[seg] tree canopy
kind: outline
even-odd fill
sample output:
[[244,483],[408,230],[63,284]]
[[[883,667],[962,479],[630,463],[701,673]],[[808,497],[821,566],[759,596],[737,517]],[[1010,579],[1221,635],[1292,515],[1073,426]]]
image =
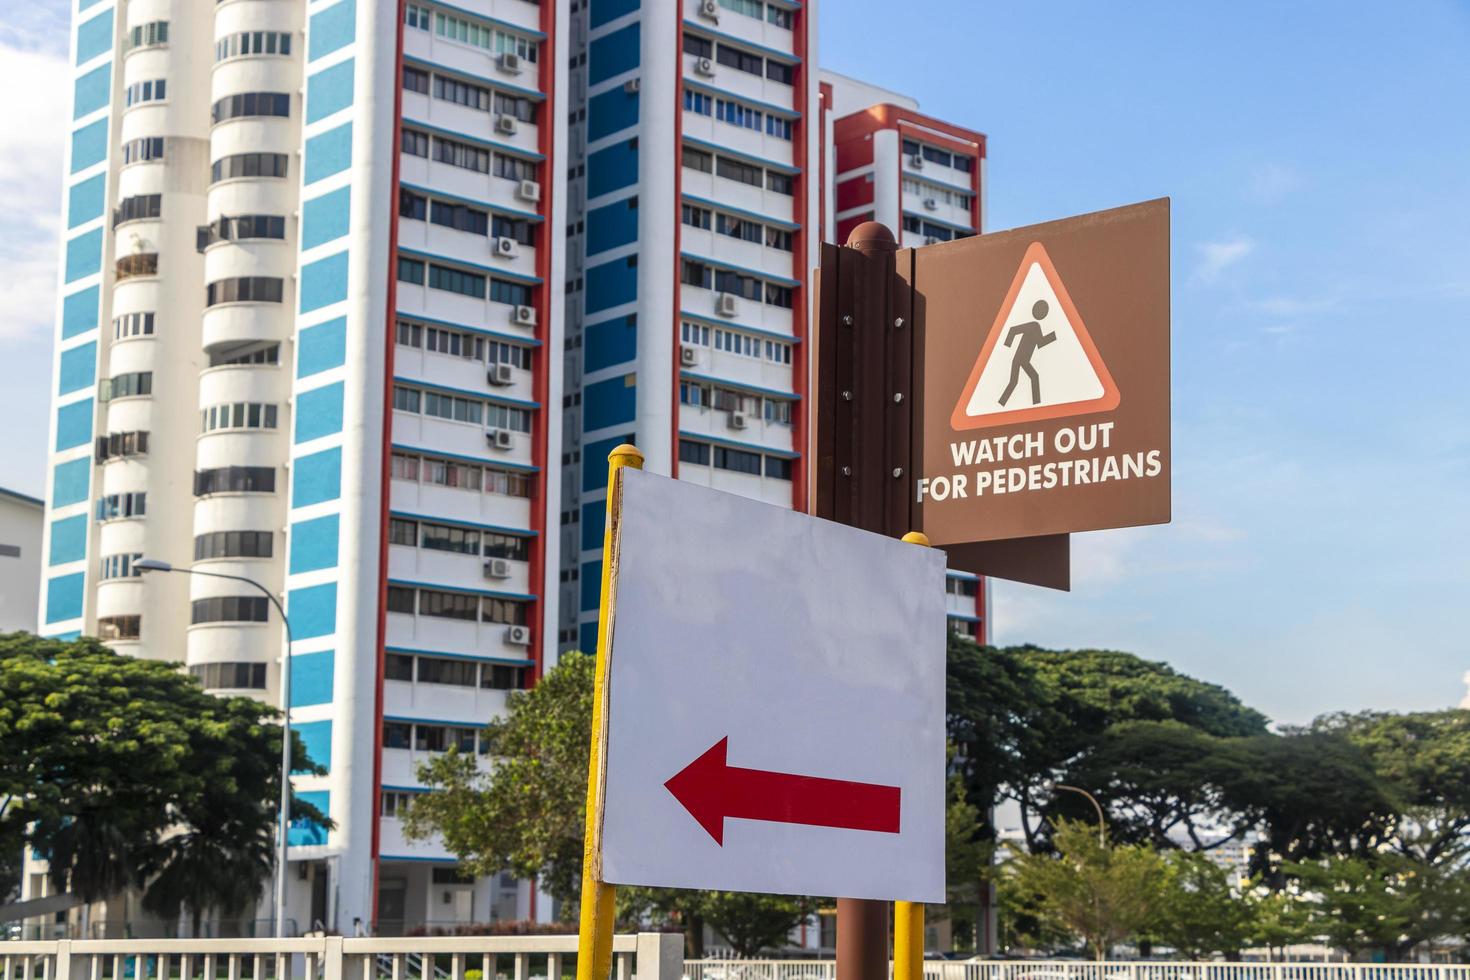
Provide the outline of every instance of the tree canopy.
[[[46,858],[56,886],[89,903],[131,887],[142,889],[145,908],[169,918],[188,908],[196,921],[206,910],[233,913],[256,895],[271,870],[279,794],[281,730],[275,709],[252,698],[211,696],[174,664],[123,656],[88,637],[69,642],[13,633],[0,635],[0,849],[17,854],[29,846]],[[319,771],[298,739],[292,745],[297,770]],[[326,816],[298,801],[295,815],[327,825]]]

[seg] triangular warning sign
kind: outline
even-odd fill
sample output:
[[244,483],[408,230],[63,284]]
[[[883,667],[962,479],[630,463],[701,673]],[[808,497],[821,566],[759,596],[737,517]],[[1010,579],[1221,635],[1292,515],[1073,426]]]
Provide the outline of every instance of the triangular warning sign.
[[1119,405],[1119,392],[1049,256],[1038,241],[1029,246],[953,412],[951,422],[954,429],[963,430],[1035,421],[1112,410]]

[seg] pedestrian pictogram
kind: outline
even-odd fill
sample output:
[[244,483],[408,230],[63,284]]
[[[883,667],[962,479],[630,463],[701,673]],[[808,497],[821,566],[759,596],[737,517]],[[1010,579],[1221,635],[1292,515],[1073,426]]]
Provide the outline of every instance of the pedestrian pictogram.
[[900,832],[901,787],[731,766],[727,764],[728,740],[726,736],[664,784],[668,789],[720,846],[724,846],[725,820],[736,819],[795,824],[895,834]]
[[1120,402],[1118,390],[1043,244],[1034,241],[1028,248],[951,417],[952,427],[958,431],[1114,410]]

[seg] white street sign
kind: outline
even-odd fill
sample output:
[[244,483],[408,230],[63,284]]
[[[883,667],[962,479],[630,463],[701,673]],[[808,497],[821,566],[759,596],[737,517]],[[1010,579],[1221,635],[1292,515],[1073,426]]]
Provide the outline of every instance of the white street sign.
[[940,552],[633,469],[624,470],[609,662],[602,877],[608,883],[931,902],[944,902],[945,664],[944,555]]

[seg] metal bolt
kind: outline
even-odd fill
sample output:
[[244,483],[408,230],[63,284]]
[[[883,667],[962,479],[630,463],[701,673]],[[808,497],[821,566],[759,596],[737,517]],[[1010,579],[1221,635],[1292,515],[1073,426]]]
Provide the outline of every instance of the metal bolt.
[[904,319],[901,317],[897,317],[894,322],[894,328],[902,328],[904,325]]
[[903,469],[900,467],[895,467],[892,471],[892,476],[899,479],[903,474]]
[[850,326],[853,324],[853,316],[850,314],[843,314],[842,319],[842,324]]
[[843,400],[847,401],[851,401],[853,396],[851,390],[844,390],[842,393]]
[[893,396],[894,403],[901,403],[903,399],[903,394],[900,392],[896,392]]
[[841,471],[843,476],[850,476],[852,471],[850,466],[843,466]]

